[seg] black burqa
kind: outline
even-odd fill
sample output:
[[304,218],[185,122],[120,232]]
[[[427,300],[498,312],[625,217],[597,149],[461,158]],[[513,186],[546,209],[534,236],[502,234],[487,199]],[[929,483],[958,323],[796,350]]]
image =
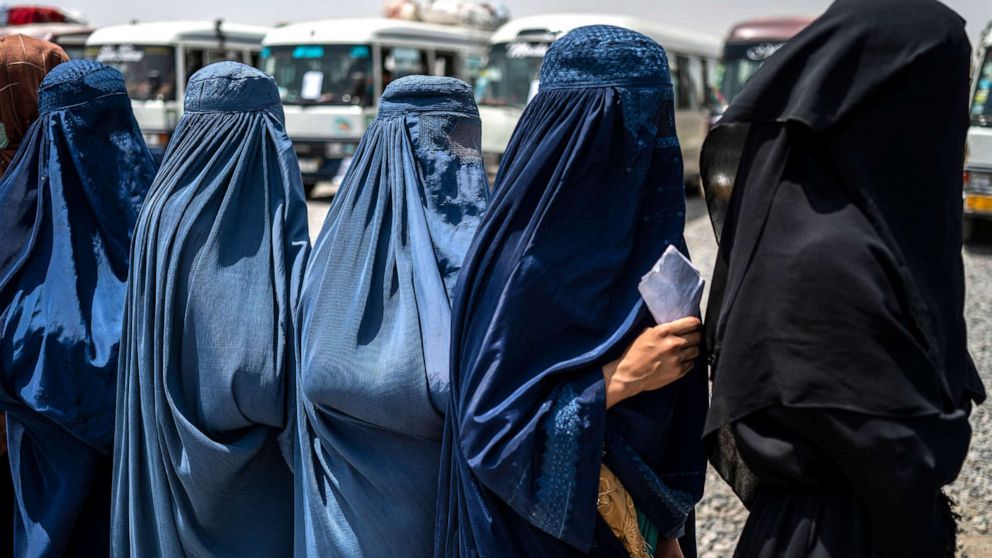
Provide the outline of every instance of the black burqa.
[[935,0],[837,0],[825,14],[768,60],[730,107],[704,148],[703,162],[732,160],[713,151],[738,148],[742,153],[722,238],[707,317],[715,386],[706,431],[713,463],[752,510],[737,551],[737,556],[938,556],[954,539],[940,487],[952,481],[960,470],[971,435],[967,419],[971,404],[984,400],[984,389],[967,350],[961,248],[961,176],[967,127],[970,47],[961,18]]

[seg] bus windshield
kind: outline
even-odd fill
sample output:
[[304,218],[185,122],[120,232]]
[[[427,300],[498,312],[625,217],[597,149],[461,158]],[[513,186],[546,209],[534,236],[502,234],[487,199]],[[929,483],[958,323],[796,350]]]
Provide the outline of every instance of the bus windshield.
[[979,70],[974,97],[972,101],[971,112],[971,121],[973,125],[985,127],[992,127],[992,84],[992,48],[987,48],[983,63]]
[[373,88],[370,45],[297,45],[293,46],[273,46],[264,48],[261,54],[261,65],[263,70],[274,78],[278,86],[283,103],[289,105],[353,105],[372,106]]
[[482,106],[507,106],[524,107],[535,93],[540,74],[541,63],[550,44],[543,42],[515,42],[494,45],[491,50],[488,67],[481,74],[476,85],[477,103]]
[[61,46],[68,56],[70,60],[81,59],[86,58],[85,47],[79,44],[71,44],[63,43],[59,41],[54,41]]
[[771,43],[747,44],[727,44],[724,53],[724,72],[721,90],[723,104],[729,104],[738,95],[745,85],[766,59],[776,52],[785,43],[777,42]]
[[118,45],[87,46],[85,52],[85,58],[95,59],[115,68],[123,74],[128,94],[131,99],[140,101],[155,100],[171,101],[176,99],[175,49],[168,46],[149,46],[122,44]]

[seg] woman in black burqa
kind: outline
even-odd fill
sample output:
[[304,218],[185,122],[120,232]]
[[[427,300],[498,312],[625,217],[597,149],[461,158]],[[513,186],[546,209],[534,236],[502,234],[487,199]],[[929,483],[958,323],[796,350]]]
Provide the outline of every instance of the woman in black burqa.
[[968,418],[972,405],[985,399],[984,389],[967,350],[961,248],[961,179],[967,127],[970,47],[961,18],[935,0],[837,0],[824,15],[771,58],[738,97],[707,142],[703,165],[739,160],[708,311],[708,334],[714,378],[713,400],[706,429],[713,464],[751,510],[735,555],[741,557],[953,556],[955,522],[941,488],[955,479],[965,458],[971,434]]

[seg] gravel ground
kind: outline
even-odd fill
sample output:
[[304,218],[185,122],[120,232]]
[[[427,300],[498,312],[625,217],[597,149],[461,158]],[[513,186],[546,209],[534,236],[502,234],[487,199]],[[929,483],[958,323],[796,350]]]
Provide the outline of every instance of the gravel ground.
[[[948,489],[961,515],[959,543],[960,558],[992,558],[992,402],[975,410],[972,419],[974,433],[968,459],[958,480]],[[968,287],[967,310],[970,349],[986,384],[992,388],[992,226],[984,226],[977,231],[976,241],[964,253]],[[722,480],[710,469],[706,494],[697,511],[700,557],[705,558],[725,558],[730,556],[746,517],[744,508]],[[717,247],[703,201],[698,197],[689,197],[685,236],[693,259],[707,278],[711,275]],[[315,238],[321,227],[329,204],[326,200],[310,200],[309,211],[311,236]]]

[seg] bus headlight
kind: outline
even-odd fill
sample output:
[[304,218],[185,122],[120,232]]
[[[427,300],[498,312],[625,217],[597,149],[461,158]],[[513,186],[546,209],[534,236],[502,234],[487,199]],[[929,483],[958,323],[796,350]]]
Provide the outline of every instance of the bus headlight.
[[988,172],[984,169],[978,170],[971,168],[964,171],[964,211],[966,215],[974,216],[977,215],[987,216],[992,215],[992,172]]
[[984,172],[981,170],[969,169],[964,172],[964,188],[966,192],[987,195],[992,194],[992,172]]

